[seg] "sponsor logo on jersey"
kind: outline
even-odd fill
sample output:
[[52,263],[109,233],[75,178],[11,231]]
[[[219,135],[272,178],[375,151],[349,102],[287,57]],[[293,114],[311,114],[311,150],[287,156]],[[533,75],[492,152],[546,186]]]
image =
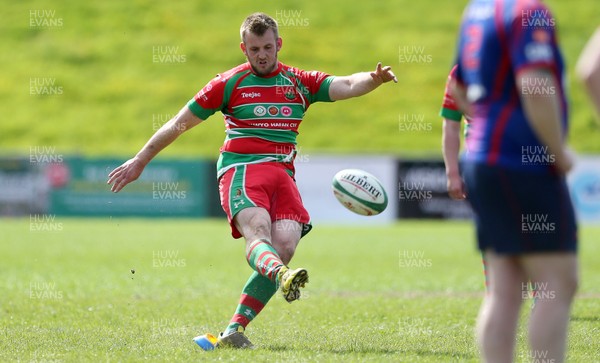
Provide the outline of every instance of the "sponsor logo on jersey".
[[531,42],[525,46],[525,53],[527,60],[531,62],[546,61],[551,61],[553,58],[553,51],[551,45],[547,43]]
[[486,89],[483,85],[479,84],[473,84],[468,86],[467,91],[467,98],[470,102],[474,102],[478,101],[486,96],[487,92],[486,93]]
[[267,111],[265,107],[260,105],[259,105],[255,107],[253,111],[255,115],[261,117],[265,115]]
[[286,117],[289,117],[292,113],[292,109],[288,106],[283,106],[281,109],[281,114]]
[[242,98],[250,98],[252,99],[257,97],[261,97],[261,93],[257,92],[242,92],[241,95]]
[[269,115],[274,116],[275,116],[279,113],[279,109],[275,106],[270,106],[268,109],[268,111]]

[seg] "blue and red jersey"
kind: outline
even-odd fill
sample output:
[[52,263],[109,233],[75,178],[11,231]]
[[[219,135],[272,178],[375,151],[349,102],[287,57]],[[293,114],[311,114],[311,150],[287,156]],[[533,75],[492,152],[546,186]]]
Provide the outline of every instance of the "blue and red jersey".
[[[472,0],[466,9],[462,20],[457,58],[457,80],[467,89],[467,97],[473,106],[467,160],[492,165],[536,171],[550,171],[551,163],[529,162],[532,153],[543,153],[547,148],[541,144],[526,118],[521,99],[529,95],[559,96],[563,129],[566,135],[568,113],[564,82],[564,62],[556,40],[555,19],[545,5],[538,0]],[[556,86],[540,84],[535,80],[520,86],[515,83],[520,72],[530,68],[544,69],[551,73],[556,81]]]

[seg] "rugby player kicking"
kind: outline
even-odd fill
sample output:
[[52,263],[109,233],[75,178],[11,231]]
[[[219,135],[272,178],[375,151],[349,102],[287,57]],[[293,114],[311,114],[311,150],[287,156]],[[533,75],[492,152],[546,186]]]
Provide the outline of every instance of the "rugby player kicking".
[[280,290],[286,301],[291,302],[301,297],[299,288],[308,282],[308,272],[305,268],[290,269],[288,265],[300,240],[311,228],[309,215],[303,205],[294,177],[294,162],[298,129],[306,110],[315,102],[330,102],[359,96],[369,93],[384,83],[397,80],[390,67],[378,63],[374,71],[358,73],[347,76],[333,76],[317,71],[305,71],[278,62],[278,53],[282,47],[282,39],[279,35],[276,20],[263,13],[254,13],[245,19],[240,29],[241,47],[247,62],[218,75],[202,88],[176,116],[160,128],[134,157],[112,171],[108,179],[112,192],[117,192],[140,176],[145,166],[162,150],[184,132],[194,127],[219,110],[224,116],[226,135],[217,164],[221,204],[228,218],[234,238],[244,237],[246,244],[246,258],[253,272],[243,289],[237,308],[227,328],[219,336],[219,344],[242,348],[253,347],[244,333],[246,327],[261,311],[273,295]]

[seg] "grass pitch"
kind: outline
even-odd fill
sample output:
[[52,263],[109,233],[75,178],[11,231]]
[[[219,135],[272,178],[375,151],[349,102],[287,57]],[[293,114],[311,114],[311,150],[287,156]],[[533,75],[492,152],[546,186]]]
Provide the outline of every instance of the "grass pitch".
[[[251,351],[223,350],[204,352],[191,341],[194,336],[208,332],[216,334],[225,327],[235,308],[242,287],[251,271],[244,259],[242,242],[232,240],[225,220],[119,219],[12,219],[0,220],[1,239],[0,250],[0,361],[63,362],[177,361],[362,362],[366,361],[431,362],[478,362],[473,329],[483,293],[483,277],[480,257],[474,247],[472,226],[465,222],[402,222],[386,227],[355,227],[317,226],[301,243],[292,264],[309,268],[310,279],[301,301],[289,304],[277,295],[248,328],[248,335],[258,349]],[[581,228],[581,287],[571,316],[569,356],[570,362],[591,362],[600,360],[600,267],[595,259],[600,252],[600,227]],[[528,361],[524,337],[525,329],[520,327],[517,361]],[[531,301],[525,301],[523,315],[527,315]]]

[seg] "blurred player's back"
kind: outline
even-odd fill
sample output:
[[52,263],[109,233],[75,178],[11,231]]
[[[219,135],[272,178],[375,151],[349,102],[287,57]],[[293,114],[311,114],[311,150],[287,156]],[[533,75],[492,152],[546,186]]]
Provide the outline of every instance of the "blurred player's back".
[[[473,105],[473,126],[470,137],[469,159],[493,165],[497,164],[513,168],[543,171],[547,171],[548,165],[524,165],[522,161],[523,150],[521,145],[528,145],[533,151],[542,147],[527,121],[519,95],[548,93],[557,94],[560,98],[563,127],[566,131],[567,113],[567,104],[562,83],[564,64],[554,33],[551,29],[554,25],[554,18],[544,4],[537,0],[509,0],[505,1],[475,0],[467,9],[461,30],[459,78],[467,86],[467,97]],[[559,82],[556,88],[533,81],[518,87],[515,82],[515,75],[524,68],[534,66],[545,66]]]

